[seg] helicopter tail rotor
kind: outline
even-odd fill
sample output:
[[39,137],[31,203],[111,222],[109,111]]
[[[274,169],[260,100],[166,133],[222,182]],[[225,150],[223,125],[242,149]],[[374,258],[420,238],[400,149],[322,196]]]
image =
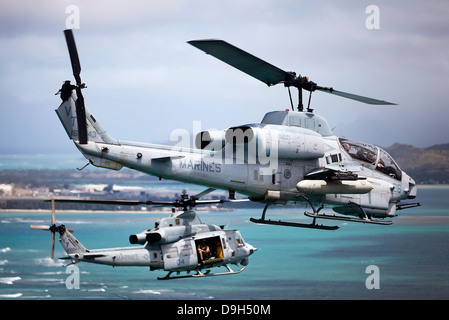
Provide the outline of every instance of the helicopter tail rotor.
[[72,229],[66,229],[64,225],[62,225],[56,226],[55,217],[55,202],[53,198],[51,201],[52,202],[51,221],[52,224],[50,226],[44,225],[30,225],[30,229],[37,230],[51,231],[51,253],[50,255],[52,260],[54,258],[55,238],[55,233],[57,232],[61,234],[62,234],[67,230],[72,233],[75,231]]

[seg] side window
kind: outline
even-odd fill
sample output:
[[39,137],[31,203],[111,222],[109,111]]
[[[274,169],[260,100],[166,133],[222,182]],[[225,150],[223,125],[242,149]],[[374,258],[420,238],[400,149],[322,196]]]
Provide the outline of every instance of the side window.
[[177,247],[170,247],[172,248],[168,248],[165,253],[167,259],[176,258],[178,257],[178,251]]
[[181,256],[189,256],[193,254],[192,246],[190,244],[186,244],[186,245],[181,246]]
[[234,232],[235,236],[235,240],[238,247],[244,246],[244,242],[242,237],[239,231],[236,231]]

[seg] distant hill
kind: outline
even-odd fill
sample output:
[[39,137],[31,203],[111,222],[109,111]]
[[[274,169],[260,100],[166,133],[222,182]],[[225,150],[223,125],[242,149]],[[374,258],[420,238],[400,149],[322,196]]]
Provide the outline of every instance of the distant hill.
[[427,183],[432,184],[449,184],[449,143],[447,144],[440,144],[425,148],[418,148],[410,145],[400,144],[395,144],[387,148],[384,148],[395,160],[402,170],[411,176],[418,183],[423,184]]

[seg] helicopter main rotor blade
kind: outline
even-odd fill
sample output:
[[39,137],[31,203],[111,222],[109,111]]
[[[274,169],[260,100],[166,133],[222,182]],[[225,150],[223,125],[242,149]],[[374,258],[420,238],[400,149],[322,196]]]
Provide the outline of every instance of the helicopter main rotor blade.
[[[146,201],[124,200],[112,200],[90,199],[77,199],[63,198],[61,199],[54,199],[55,202],[76,203],[77,202],[94,204],[115,205],[127,205],[131,206],[138,205],[158,205],[175,206],[180,204],[180,201]],[[52,200],[44,200],[46,203]]]
[[[78,199],[62,198],[60,199],[53,199],[54,202],[60,202],[71,203],[78,202],[96,204],[117,205],[143,205],[148,203],[145,201],[123,200],[110,200],[88,199]],[[48,202],[52,200],[44,200],[44,202]]]
[[199,199],[204,196],[216,190],[215,188],[209,188],[199,193],[192,197],[195,199]]
[[[155,201],[149,200],[145,201],[123,200],[112,200],[90,199],[59,198],[48,200],[44,200],[44,202],[52,202],[53,205],[56,202],[64,202],[69,203],[73,202],[84,203],[98,204],[113,205],[128,205],[133,206],[138,205],[161,206],[169,206],[173,207],[180,208],[194,207],[198,205],[215,204],[221,204],[229,202],[240,202],[249,201],[249,199],[237,200],[227,200],[223,199],[213,200],[199,200],[199,198],[215,190],[214,188],[209,188],[195,196],[179,200],[171,201]],[[43,226],[31,226],[32,229],[48,230],[52,231],[51,227]],[[52,204],[52,208],[54,207]]]
[[229,202],[229,200],[223,199],[220,199],[216,200],[196,200],[194,204],[197,205],[214,204],[220,204],[224,203]]
[[249,75],[265,83],[270,86],[286,81],[294,79],[295,77],[294,73],[287,72],[244,51],[222,40],[212,39],[205,40],[196,40],[188,41],[189,44],[203,51]]
[[30,229],[39,230],[50,230],[50,226],[44,225],[30,225]]
[[[78,202],[95,204],[116,205],[131,205],[129,206],[138,205],[148,205],[167,206],[182,207],[189,204],[199,204],[218,203],[222,203],[228,200],[203,200],[189,199],[184,201],[180,200],[172,201],[150,201],[152,200],[145,201],[123,200],[108,200],[86,199],[73,199],[67,198],[65,199],[54,199],[55,202],[67,202],[65,203]],[[52,200],[44,200],[46,203]]]
[[354,100],[368,104],[377,105],[396,105],[396,103],[393,103],[382,100],[375,99],[363,96],[353,94],[341,91],[335,90],[333,88],[329,88],[317,87],[316,90],[332,94],[343,97],[345,98]]

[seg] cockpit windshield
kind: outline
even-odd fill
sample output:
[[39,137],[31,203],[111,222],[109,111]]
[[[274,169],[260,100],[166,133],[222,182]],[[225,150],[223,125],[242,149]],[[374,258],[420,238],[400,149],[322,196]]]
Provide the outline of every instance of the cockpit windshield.
[[371,165],[375,165],[376,169],[377,170],[398,180],[401,180],[402,172],[391,156],[387,152],[380,148],[374,145],[354,141],[343,138],[339,138],[339,141],[344,150],[354,159]]
[[353,141],[343,138],[339,138],[340,144],[349,155],[353,158],[357,160],[365,162],[373,165],[376,163],[378,154],[378,149],[376,146],[364,143]]

